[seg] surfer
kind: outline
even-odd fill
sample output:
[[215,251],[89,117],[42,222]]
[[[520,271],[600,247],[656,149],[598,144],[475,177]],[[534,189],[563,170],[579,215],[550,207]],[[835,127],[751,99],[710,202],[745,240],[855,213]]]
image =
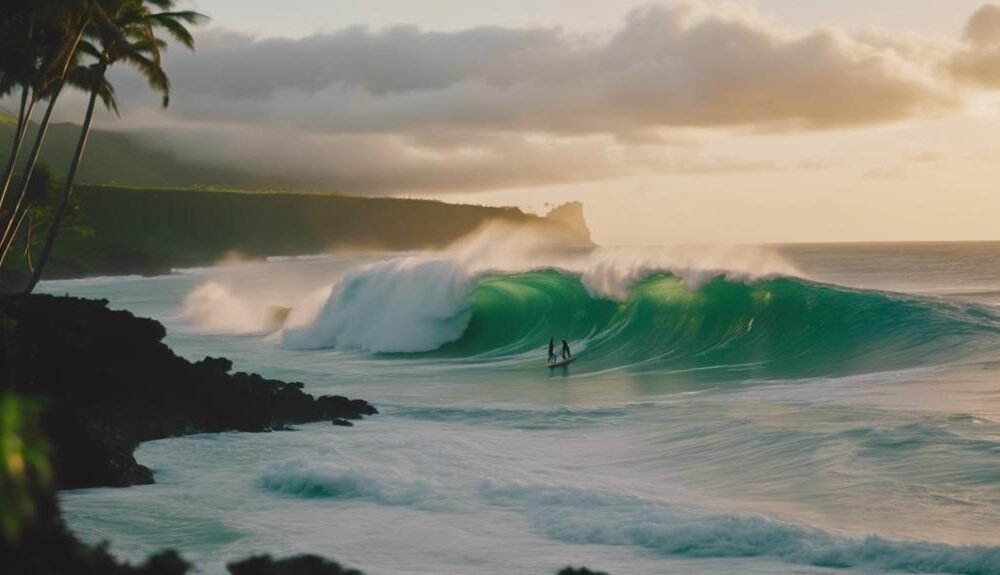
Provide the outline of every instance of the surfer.
[[562,359],[564,360],[568,359],[572,357],[569,346],[566,340],[564,338],[562,341],[562,350],[561,348]]
[[548,345],[548,363],[552,363],[558,360],[554,350],[554,337],[550,337]]

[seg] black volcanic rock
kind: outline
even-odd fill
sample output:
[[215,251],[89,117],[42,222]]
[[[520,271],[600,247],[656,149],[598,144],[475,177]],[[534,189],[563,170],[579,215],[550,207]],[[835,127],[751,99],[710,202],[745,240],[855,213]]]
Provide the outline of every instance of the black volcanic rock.
[[360,571],[341,567],[339,564],[314,555],[302,555],[275,561],[269,556],[258,556],[228,564],[227,569],[233,575],[364,575]]
[[55,448],[54,464],[58,488],[133,485],[153,482],[151,471],[137,463],[132,454],[139,442],[193,433],[231,431],[258,432],[284,429],[293,424],[336,419],[358,419],[378,412],[368,402],[337,396],[316,398],[302,391],[302,383],[288,383],[245,373],[230,374],[232,362],[221,358],[206,358],[194,364],[176,355],[162,341],[166,334],[164,327],[154,320],[134,317],[130,312],[108,310],[106,301],[37,295],[0,297],[0,388],[45,398],[47,405],[43,418],[43,429]]

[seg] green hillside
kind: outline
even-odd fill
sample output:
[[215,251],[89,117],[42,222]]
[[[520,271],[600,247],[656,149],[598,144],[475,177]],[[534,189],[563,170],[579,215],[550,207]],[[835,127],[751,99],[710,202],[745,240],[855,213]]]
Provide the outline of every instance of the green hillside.
[[137,189],[81,185],[79,195],[87,225],[96,231],[92,237],[67,236],[61,239],[48,270],[49,278],[128,273],[164,273],[171,268],[212,264],[234,252],[249,257],[314,254],[346,248],[370,250],[417,250],[442,248],[488,222],[497,220],[533,227],[566,244],[587,245],[591,243],[579,204],[569,204],[550,218],[528,215],[517,209],[459,205],[433,201],[384,198],[365,198],[319,194],[226,192],[176,189]]

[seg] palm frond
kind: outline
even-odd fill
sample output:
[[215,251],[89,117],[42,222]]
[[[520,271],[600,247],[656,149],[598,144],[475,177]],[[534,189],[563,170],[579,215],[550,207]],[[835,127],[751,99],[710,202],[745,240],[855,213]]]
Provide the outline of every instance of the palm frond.
[[192,35],[185,25],[186,24],[196,25],[208,19],[207,17],[199,13],[190,11],[182,12],[163,12],[150,15],[151,24],[155,27],[163,29],[176,41],[192,51],[194,48],[194,39]]
[[86,39],[81,41],[78,47],[78,53],[82,56],[88,56],[96,60],[100,60],[102,56],[101,50],[93,43]]
[[127,55],[122,61],[137,69],[146,79],[149,86],[155,91],[160,92],[163,96],[162,104],[164,108],[169,105],[171,84],[169,78],[161,66],[153,60],[138,52],[134,52]]
[[175,6],[177,0],[145,0],[145,3],[156,7],[161,10],[169,10]]
[[118,117],[122,116],[117,99],[116,92],[112,84],[105,79],[102,79],[98,88],[98,95],[106,109],[111,111]]

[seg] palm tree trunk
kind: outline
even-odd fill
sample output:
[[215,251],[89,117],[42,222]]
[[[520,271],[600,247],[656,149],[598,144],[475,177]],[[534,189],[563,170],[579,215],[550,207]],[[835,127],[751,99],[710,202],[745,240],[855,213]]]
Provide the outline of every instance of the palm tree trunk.
[[25,200],[32,173],[39,157],[43,141],[49,125],[54,107],[64,85],[64,80],[55,86],[42,121],[38,129],[33,147],[28,159],[22,179],[22,184],[12,207],[3,214],[3,233],[0,239],[0,268],[1,268],[16,235],[28,206]]
[[2,187],[0,190],[0,213],[2,213],[2,208],[6,199],[7,193],[15,171],[22,141],[27,129],[30,124],[30,120],[36,100],[32,97],[29,103],[29,86],[25,85],[22,90],[22,94],[18,114],[16,129],[12,140],[10,153],[7,165],[3,176]]
[[60,58],[52,60],[61,62],[61,72],[52,90],[48,106],[42,122],[36,135],[35,142],[25,168],[21,188],[14,201],[14,206],[9,210],[4,210],[0,202],[0,222],[3,232],[0,238],[0,270],[13,244],[28,207],[25,200],[32,173],[37,162],[43,140],[51,119],[52,112],[60,94],[66,82],[69,71],[79,46],[88,27],[93,18],[93,10],[88,10],[85,17],[81,21],[76,33],[69,44],[64,46],[64,52],[60,52]]
[[66,179],[63,196],[50,224],[46,241],[35,268],[30,282],[25,289],[25,294],[30,294],[39,282],[48,259],[56,242],[63,218],[68,210],[77,171],[81,161],[87,142],[95,108],[100,80],[98,79],[91,91],[88,106],[73,160]]

